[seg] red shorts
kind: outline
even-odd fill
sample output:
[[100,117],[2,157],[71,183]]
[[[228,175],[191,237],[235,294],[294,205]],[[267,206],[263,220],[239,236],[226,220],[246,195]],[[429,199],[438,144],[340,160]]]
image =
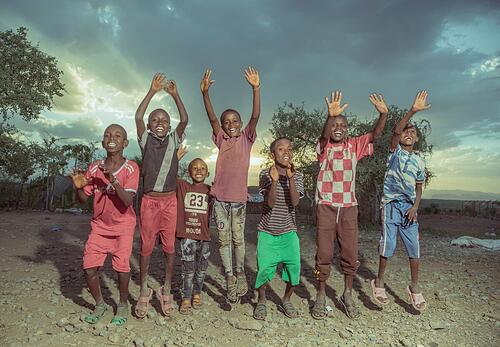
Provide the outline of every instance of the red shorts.
[[158,197],[154,197],[143,195],[141,206],[140,216],[141,256],[149,256],[153,251],[159,233],[162,248],[165,253],[174,254],[174,247],[176,230],[177,208],[177,201],[176,194],[172,194],[166,196]]
[[130,272],[130,257],[132,252],[133,240],[133,229],[131,232],[124,235],[114,236],[101,235],[94,232],[91,232],[85,245],[83,257],[83,269],[85,269],[103,266],[106,257],[108,253],[112,255],[112,266],[115,271],[120,272]]

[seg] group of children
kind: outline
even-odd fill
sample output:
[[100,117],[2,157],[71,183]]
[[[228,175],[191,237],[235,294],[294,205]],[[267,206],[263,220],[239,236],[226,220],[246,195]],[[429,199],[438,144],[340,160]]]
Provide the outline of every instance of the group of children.
[[[209,90],[213,82],[210,69],[206,71],[200,84],[205,107],[213,132],[212,138],[219,151],[214,179],[211,187],[204,182],[209,175],[207,164],[200,157],[189,162],[188,171],[192,183],[178,178],[178,163],[186,151],[181,145],[188,122],[188,116],[174,81],[168,79],[162,74],[155,74],[148,92],[140,104],[135,115],[138,141],[142,152],[142,167],[123,157],[123,150],[128,145],[127,134],[123,126],[112,124],[106,128],[102,142],[107,158],[92,163],[86,172],[74,172],[71,176],[80,201],[85,201],[93,194],[94,206],[89,237],[84,248],[83,267],[88,287],[96,303],[95,308],[84,320],[93,325],[104,316],[108,308],[103,299],[100,287],[98,272],[108,254],[112,254],[112,267],[118,274],[120,301],[111,323],[122,326],[128,318],[128,287],[130,276],[130,259],[136,220],[133,201],[142,174],[143,193],[140,211],[140,293],[134,310],[137,317],[146,317],[154,292],[165,317],[171,315],[175,307],[171,285],[174,266],[175,240],[180,240],[183,285],[180,314],[189,314],[203,305],[202,288],[210,254],[209,216],[213,214],[217,231],[218,245],[226,281],[226,298],[232,305],[248,292],[248,285],[245,273],[245,226],[248,172],[251,148],[256,139],[256,129],[260,114],[260,80],[258,72],[249,66],[245,71],[245,78],[253,90],[253,111],[248,123],[244,128],[239,112],[227,108],[218,119],[211,104]],[[320,167],[316,191],[317,213],[317,247],[315,273],[319,283],[315,305],[310,312],[315,319],[326,318],[326,281],[329,276],[335,239],[339,241],[341,265],[345,280],[345,290],[340,300],[350,318],[358,315],[351,293],[355,274],[359,266],[358,249],[357,203],[355,193],[356,164],[362,157],[374,154],[372,144],[382,133],[389,112],[381,95],[371,94],[370,100],[381,114],[372,132],[353,138],[347,137],[348,121],[342,114],[348,105],[341,105],[342,93],[334,92],[330,100],[326,98],[328,116],[316,148]],[[279,308],[287,317],[294,318],[300,315],[289,299],[300,280],[300,250],[295,213],[295,208],[304,194],[303,175],[295,170],[293,163],[293,148],[291,139],[280,137],[271,143],[269,151],[274,164],[259,174],[259,191],[264,197],[262,216],[258,226],[256,288],[259,296],[253,315],[255,319],[266,319],[266,289],[279,264],[283,265],[282,277],[287,285]],[[413,114],[430,106],[426,104],[427,92],[417,94],[412,108],[394,129],[382,201],[383,228],[380,246],[379,276],[371,282],[373,299],[381,305],[389,303],[384,287],[384,273],[388,257],[394,253],[397,232],[401,234],[410,258],[412,283],[406,290],[414,307],[419,310],[425,309],[425,301],[418,289],[418,262],[419,254],[417,212],[425,176],[423,162],[413,150],[413,146],[418,140],[416,129],[409,121]],[[152,97],[163,90],[172,96],[177,106],[181,121],[173,131],[168,113],[162,109],[152,110],[145,125],[144,116]],[[165,258],[165,274],[163,284],[155,291],[147,285],[151,256],[159,236]]]

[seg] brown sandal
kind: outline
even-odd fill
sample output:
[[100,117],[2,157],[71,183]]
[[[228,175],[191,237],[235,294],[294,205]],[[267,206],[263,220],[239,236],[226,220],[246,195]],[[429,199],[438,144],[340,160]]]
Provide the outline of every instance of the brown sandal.
[[192,313],[192,308],[191,303],[189,299],[183,299],[179,309],[180,314],[187,315],[191,315]]
[[203,302],[202,299],[201,294],[197,293],[199,294],[193,294],[192,299],[192,305],[193,309],[199,309],[203,306]]

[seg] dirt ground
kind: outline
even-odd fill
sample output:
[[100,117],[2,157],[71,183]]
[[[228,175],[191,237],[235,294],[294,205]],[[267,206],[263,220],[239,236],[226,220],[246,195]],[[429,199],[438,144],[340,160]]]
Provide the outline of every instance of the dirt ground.
[[[277,275],[271,284],[272,289],[268,294],[268,319],[264,322],[253,321],[252,312],[256,297],[252,291],[238,304],[230,307],[224,300],[224,279],[220,271],[220,260],[214,241],[203,296],[206,305],[191,316],[182,316],[177,312],[169,319],[161,316],[158,303],[154,298],[147,318],[140,320],[131,315],[125,326],[115,327],[109,324],[112,317],[111,311],[95,326],[88,325],[81,320],[92,307],[92,298],[86,289],[81,269],[82,250],[89,231],[89,216],[64,213],[22,212],[0,212],[0,275],[0,300],[2,311],[0,315],[0,346],[292,346],[500,346],[500,287],[499,282],[500,262],[499,253],[475,248],[458,248],[450,245],[451,239],[462,235],[490,238],[500,238],[500,222],[468,217],[433,215],[421,216],[422,234],[421,288],[428,303],[428,309],[420,315],[409,306],[404,290],[409,280],[408,260],[400,243],[396,255],[390,262],[386,282],[391,303],[382,309],[372,302],[369,280],[375,277],[378,263],[377,246],[379,235],[378,230],[360,230],[360,259],[362,264],[355,282],[355,299],[362,315],[356,320],[347,319],[336,298],[342,293],[342,281],[338,266],[338,255],[334,260],[332,276],[328,282],[330,316],[324,321],[314,321],[308,312],[315,295],[313,274],[315,247],[313,226],[301,225],[302,282],[292,301],[303,313],[299,319],[288,319],[276,309],[285,286]],[[247,215],[247,276],[251,284],[255,279],[256,225],[259,215]],[[104,297],[114,309],[118,295],[115,275],[108,260],[101,274]],[[138,254],[139,238],[137,233],[132,260],[131,307],[135,304],[138,293]],[[156,288],[160,285],[163,269],[162,255],[158,246],[153,256],[150,286]],[[176,299],[180,301],[180,266],[177,260],[174,289]]]

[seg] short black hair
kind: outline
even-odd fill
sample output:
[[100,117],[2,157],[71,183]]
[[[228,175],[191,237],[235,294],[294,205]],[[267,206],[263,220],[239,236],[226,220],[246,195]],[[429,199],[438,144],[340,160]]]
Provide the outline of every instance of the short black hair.
[[124,127],[118,124],[113,123],[113,124],[108,125],[105,129],[104,133],[111,127],[116,127],[120,128],[120,129],[123,133],[125,139],[127,139],[128,136],[126,131]]
[[166,111],[163,109],[159,108],[154,110],[149,114],[148,119],[148,123],[149,123],[152,116],[157,113],[164,113],[169,119],[170,121],[170,117],[167,111]]
[[196,158],[192,160],[191,161],[188,165],[188,171],[190,171],[191,167],[195,161],[200,161],[204,163],[204,164],[207,168],[208,170],[208,166],[205,161],[201,158]]
[[347,117],[345,115],[339,114],[341,115],[334,116],[334,118],[339,117],[343,118],[348,126],[349,123]]
[[285,139],[292,143],[292,141],[287,137],[285,135],[274,140],[270,145],[270,152],[273,153],[274,153],[276,145],[279,141]]
[[241,117],[238,111],[237,111],[233,109],[225,109],[227,110],[223,111],[220,117],[220,121],[222,125],[224,117],[224,116],[230,113],[233,113],[237,115],[240,121],[241,121]]

